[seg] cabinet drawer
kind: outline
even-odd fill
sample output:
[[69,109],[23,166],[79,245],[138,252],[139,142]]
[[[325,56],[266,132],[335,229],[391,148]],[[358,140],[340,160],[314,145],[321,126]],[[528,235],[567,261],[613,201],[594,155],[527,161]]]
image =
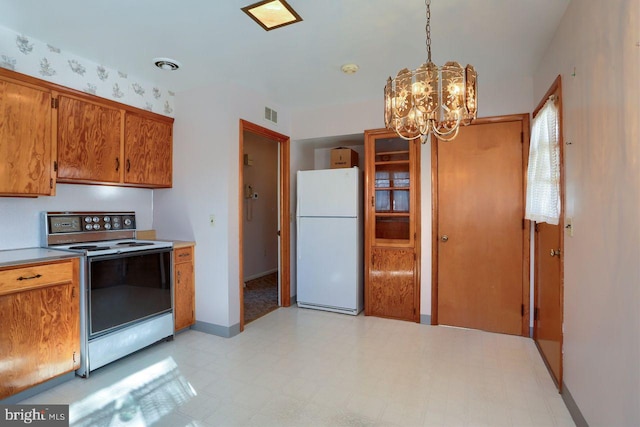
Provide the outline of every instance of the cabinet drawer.
[[59,263],[38,264],[0,269],[0,295],[56,284],[68,283],[73,281],[73,264],[71,260]]
[[191,247],[186,247],[182,248],[179,248],[174,250],[174,262],[176,263],[187,262],[191,262],[193,259],[193,248]]

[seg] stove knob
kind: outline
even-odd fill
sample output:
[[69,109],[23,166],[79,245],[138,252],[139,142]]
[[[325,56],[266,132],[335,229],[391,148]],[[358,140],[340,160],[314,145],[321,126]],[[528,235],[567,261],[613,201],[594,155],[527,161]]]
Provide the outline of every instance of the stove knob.
[[111,218],[109,216],[105,216],[103,219],[104,222],[110,222]]
[[93,228],[91,224],[86,224],[85,226],[86,230],[92,230],[92,228]]
[[119,229],[120,227],[120,223],[118,222],[114,222],[113,224],[113,228],[115,229]]
[[125,226],[130,226],[132,224],[132,220],[130,218],[126,218],[124,221]]
[[100,218],[96,216],[94,218],[93,216],[93,221],[94,223],[98,223],[100,220]]
[[109,223],[105,223],[104,226],[104,228],[108,230],[111,229],[111,224]]
[[92,220],[92,218],[87,216],[87,217],[84,218],[84,220],[86,223],[90,223]]
[[94,224],[93,225],[93,229],[96,230],[100,229],[100,224],[96,224],[98,223]]

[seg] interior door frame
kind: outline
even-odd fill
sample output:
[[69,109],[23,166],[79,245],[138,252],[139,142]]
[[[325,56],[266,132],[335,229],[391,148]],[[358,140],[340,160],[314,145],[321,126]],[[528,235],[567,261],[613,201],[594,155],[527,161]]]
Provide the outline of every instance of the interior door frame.
[[[560,318],[562,325],[564,321],[564,238],[565,222],[564,218],[565,206],[565,178],[564,155],[563,118],[562,90],[561,75],[558,75],[538,104],[532,113],[532,117],[535,117],[545,104],[550,97],[554,95],[558,97],[558,121],[560,130],[558,138],[559,152],[560,176],[560,212],[558,226],[559,227],[560,273],[559,283],[560,287]],[[538,317],[534,315],[533,339],[552,378],[557,387],[559,392],[562,392],[563,376],[563,342],[564,334],[562,328],[560,332],[560,341],[561,355],[559,367],[559,378],[556,379],[548,362],[537,340]],[[539,257],[534,257],[534,303],[537,302],[539,286],[538,267]],[[535,233],[533,253],[537,255],[539,242],[538,233]]]
[[[431,325],[438,325],[438,282],[439,236],[438,231],[439,227],[438,208],[438,145],[434,143],[436,138],[432,137],[431,146],[431,174],[432,196],[432,276]],[[522,213],[523,223],[523,267],[522,290],[522,321],[521,336],[529,336],[530,325],[530,222],[524,220],[524,208]],[[486,124],[520,121],[522,132],[521,136],[523,147],[522,153],[523,181],[523,207],[526,194],[526,179],[527,173],[526,166],[528,162],[530,125],[529,113],[518,114],[481,118],[474,120],[470,126]],[[447,143],[455,144],[455,140]]]
[[282,308],[291,306],[290,277],[290,154],[290,137],[242,119],[239,119],[239,158],[238,187],[239,209],[238,213],[239,235],[239,291],[240,313],[240,331],[244,331],[244,280],[243,267],[244,263],[243,254],[244,245],[243,241],[244,183],[243,171],[244,159],[244,131],[250,132],[264,137],[279,143],[279,228],[280,246],[279,261],[280,299]]

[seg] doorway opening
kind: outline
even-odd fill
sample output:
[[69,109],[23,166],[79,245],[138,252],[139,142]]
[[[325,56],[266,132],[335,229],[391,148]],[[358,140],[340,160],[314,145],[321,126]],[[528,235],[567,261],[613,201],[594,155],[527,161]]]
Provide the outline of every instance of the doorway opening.
[[281,306],[286,307],[290,305],[290,220],[289,137],[240,119],[239,144],[240,167],[239,172],[239,261],[240,331],[244,330],[245,324]]

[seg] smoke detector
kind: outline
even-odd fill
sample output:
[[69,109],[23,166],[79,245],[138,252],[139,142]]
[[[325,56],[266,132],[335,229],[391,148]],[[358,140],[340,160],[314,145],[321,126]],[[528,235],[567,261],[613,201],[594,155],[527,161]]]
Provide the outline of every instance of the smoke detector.
[[177,61],[173,59],[169,58],[154,58],[153,61],[156,67],[157,67],[163,70],[173,71],[176,70],[181,67],[181,64]]

